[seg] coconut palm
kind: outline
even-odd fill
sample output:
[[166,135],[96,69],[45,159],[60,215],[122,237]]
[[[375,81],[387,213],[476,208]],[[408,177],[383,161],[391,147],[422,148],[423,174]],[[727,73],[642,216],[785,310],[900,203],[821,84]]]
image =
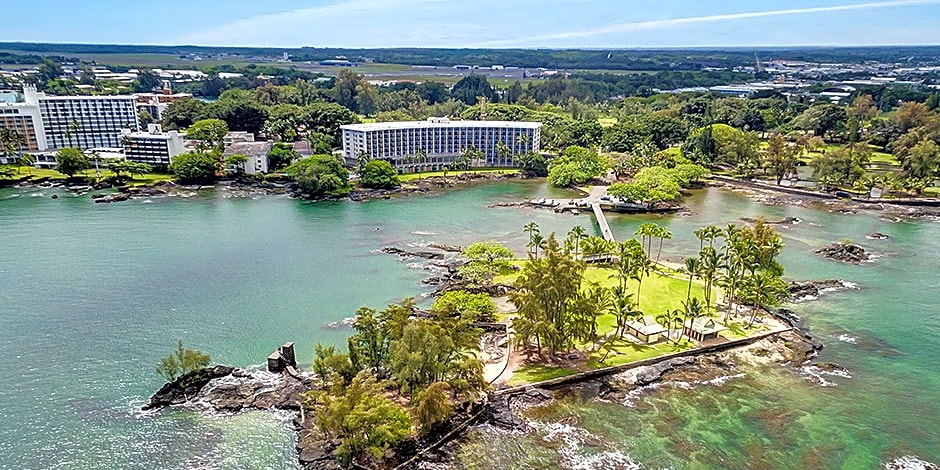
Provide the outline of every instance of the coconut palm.
[[658,263],[660,259],[661,254],[663,247],[664,240],[669,239],[671,240],[673,235],[666,227],[659,226],[656,230],[655,236],[660,239],[659,248],[657,254],[656,262]]
[[721,257],[713,247],[709,246],[702,249],[699,255],[699,259],[701,266],[700,271],[700,275],[705,283],[704,298],[706,312],[710,307],[710,303],[714,282],[719,273],[721,265]]
[[525,225],[523,231],[527,233],[529,238],[528,242],[527,247],[532,246],[533,242],[533,238],[535,234],[540,234],[539,226],[535,221],[531,221]]
[[[684,316],[683,325],[687,324],[691,325],[697,319],[707,315],[707,309],[697,297],[681,303],[683,304],[684,310]],[[691,341],[691,328],[688,328],[688,336]]]
[[[671,340],[671,330],[677,325],[681,325],[683,314],[678,309],[668,310],[660,314],[656,315],[655,320],[662,326],[667,329],[667,340]],[[677,344],[681,338],[681,331],[680,334],[676,341]]]
[[751,328],[756,319],[757,313],[762,310],[765,305],[778,305],[788,292],[787,285],[780,277],[769,271],[760,271],[753,275],[746,278],[742,287],[746,297],[752,305],[752,310],[750,319],[747,328]]
[[581,240],[586,237],[586,230],[581,226],[579,225],[574,227],[568,232],[568,237],[573,240],[575,257],[577,257],[579,253],[580,245]]
[[535,260],[539,260],[539,249],[545,246],[546,239],[540,233],[536,232],[530,236],[530,244],[526,247],[534,248],[534,256]]
[[684,260],[684,266],[683,270],[689,277],[687,295],[687,302],[691,297],[691,290],[694,278],[700,274],[701,268],[701,264],[697,257],[691,257]]

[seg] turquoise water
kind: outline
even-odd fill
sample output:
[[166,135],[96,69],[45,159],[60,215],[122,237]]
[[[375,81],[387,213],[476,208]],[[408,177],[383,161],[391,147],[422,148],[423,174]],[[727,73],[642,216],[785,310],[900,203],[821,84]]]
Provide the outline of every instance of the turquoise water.
[[[211,415],[181,409],[145,415],[136,411],[162,382],[152,368],[179,340],[212,353],[215,362],[259,367],[275,345],[295,340],[301,362],[310,362],[315,342],[340,344],[349,332],[323,326],[349,316],[362,304],[378,306],[428,290],[419,282],[430,274],[396,257],[375,253],[382,245],[415,246],[430,242],[464,245],[480,239],[495,239],[522,251],[526,238],[521,226],[534,219],[547,231],[566,232],[576,224],[594,228],[591,218],[518,208],[485,208],[490,204],[540,195],[567,196],[540,183],[491,183],[450,192],[359,203],[308,204],[284,198],[238,199],[219,191],[187,199],[172,198],[101,205],[54,190],[0,190],[0,286],[0,468],[293,468],[296,462],[288,417],[262,413]],[[940,462],[940,434],[933,423],[940,419],[936,360],[940,355],[940,314],[936,313],[940,227],[933,221],[885,223],[872,214],[840,215],[796,207],[767,207],[729,192],[705,190],[688,200],[693,215],[662,217],[615,216],[610,219],[615,235],[622,239],[651,218],[670,227],[676,238],[667,243],[663,254],[675,260],[698,249],[690,231],[708,223],[724,224],[745,216],[800,217],[804,223],[782,230],[787,247],[783,255],[789,278],[800,279],[843,278],[862,287],[793,307],[828,346],[821,359],[846,365],[853,378],[827,378],[837,385],[823,388],[778,367],[756,369],[723,384],[683,390],[660,390],[637,399],[632,407],[571,397],[545,417],[578,416],[572,430],[547,427],[537,436],[507,438],[483,427],[462,443],[463,465],[470,468],[611,468],[611,462],[638,462],[650,468],[870,468],[905,454]],[[850,237],[884,255],[874,264],[857,267],[819,260],[810,252],[823,243]],[[875,230],[889,234],[889,241],[867,241],[863,236]]]

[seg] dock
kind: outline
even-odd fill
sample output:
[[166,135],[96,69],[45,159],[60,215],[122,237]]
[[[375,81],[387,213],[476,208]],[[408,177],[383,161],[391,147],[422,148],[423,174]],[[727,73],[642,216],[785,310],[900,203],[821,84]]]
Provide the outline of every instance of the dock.
[[613,235],[609,224],[599,202],[593,202],[591,205],[593,211],[597,222],[601,230],[604,239],[609,242],[614,242],[616,241]]

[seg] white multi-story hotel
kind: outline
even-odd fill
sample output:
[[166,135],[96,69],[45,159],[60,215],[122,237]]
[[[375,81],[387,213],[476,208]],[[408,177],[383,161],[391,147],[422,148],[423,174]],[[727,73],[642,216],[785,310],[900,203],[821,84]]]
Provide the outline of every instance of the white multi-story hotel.
[[148,164],[156,166],[168,166],[173,158],[184,152],[183,138],[178,132],[172,131],[164,133],[160,125],[150,124],[146,132],[133,132],[126,129],[122,131],[121,138],[124,150],[124,158],[129,161]]
[[[347,125],[341,126],[343,134],[343,154],[346,165],[354,166],[361,155],[374,159],[387,160],[401,172],[436,171],[453,164],[456,157],[469,148],[474,148],[482,152],[482,160],[473,162],[473,166],[502,167],[513,167],[512,155],[539,151],[541,122],[483,121],[454,121],[444,118],[431,118],[426,121],[393,122]],[[500,156],[497,149],[500,142],[510,150],[509,155]]]
[[[0,102],[0,128],[6,128],[11,129],[19,133],[24,139],[25,143],[17,150],[22,152],[29,151],[38,151],[46,148],[46,140],[43,130],[39,107],[34,105],[14,104]],[[0,158],[0,163],[11,163],[5,156]]]
[[23,88],[26,106],[38,106],[47,148],[54,149],[73,147],[84,149],[99,147],[120,147],[122,129],[139,130],[135,96],[49,96],[37,91],[34,86],[27,86]]

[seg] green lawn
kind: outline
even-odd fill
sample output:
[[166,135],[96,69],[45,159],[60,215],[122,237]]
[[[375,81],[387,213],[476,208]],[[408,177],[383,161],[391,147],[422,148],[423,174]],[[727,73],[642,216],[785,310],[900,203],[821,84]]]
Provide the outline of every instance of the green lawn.
[[[462,174],[482,174],[495,173],[507,175],[511,175],[518,174],[520,170],[507,168],[502,169],[496,168],[490,169],[467,170],[453,171],[446,171],[448,177],[456,177]],[[434,177],[444,177],[444,171],[438,171],[436,172],[408,173],[399,175],[399,178],[402,183],[411,182],[417,180]]]
[[[55,180],[63,180],[67,177],[55,170],[34,168],[30,169],[23,167],[19,173],[14,174],[12,178],[6,178],[0,177],[0,179],[17,179],[30,175],[34,178],[47,178]],[[169,181],[173,179],[173,175],[156,173],[149,173],[142,175],[135,175],[127,183],[132,186],[149,185],[164,181]],[[91,169],[79,173],[75,176],[95,177],[95,170]],[[114,173],[108,170],[101,170],[101,176],[106,178],[114,175]]]
[[[690,349],[694,344],[683,338],[678,344],[670,340],[653,345],[645,345],[637,344],[625,339],[611,339],[601,348],[589,354],[588,366],[592,368],[598,368],[615,366],[657,357]],[[607,355],[603,363],[598,362]]]
[[521,367],[514,372],[512,377],[506,384],[512,386],[538,382],[566,376],[574,374],[578,372],[573,369],[565,367],[555,367],[538,364],[533,364]]
[[[644,278],[639,297],[640,307],[646,314],[657,315],[667,310],[684,309],[682,303],[686,298],[688,290],[688,280],[680,276],[674,277],[667,277],[654,272],[649,276]],[[616,273],[615,269],[595,266],[591,266],[585,269],[583,287],[587,287],[591,282],[596,282],[605,287],[612,287],[617,285],[617,279],[610,277]],[[612,331],[615,325],[615,318],[611,313],[598,317],[598,333],[602,335]],[[497,284],[512,284],[521,273],[515,272],[510,274],[497,276],[493,282]],[[697,281],[692,284],[692,296],[704,301],[704,286]],[[632,279],[628,284],[628,292],[636,293],[638,283]],[[513,263],[520,267],[526,262],[521,260]],[[712,301],[714,306],[714,294]]]

